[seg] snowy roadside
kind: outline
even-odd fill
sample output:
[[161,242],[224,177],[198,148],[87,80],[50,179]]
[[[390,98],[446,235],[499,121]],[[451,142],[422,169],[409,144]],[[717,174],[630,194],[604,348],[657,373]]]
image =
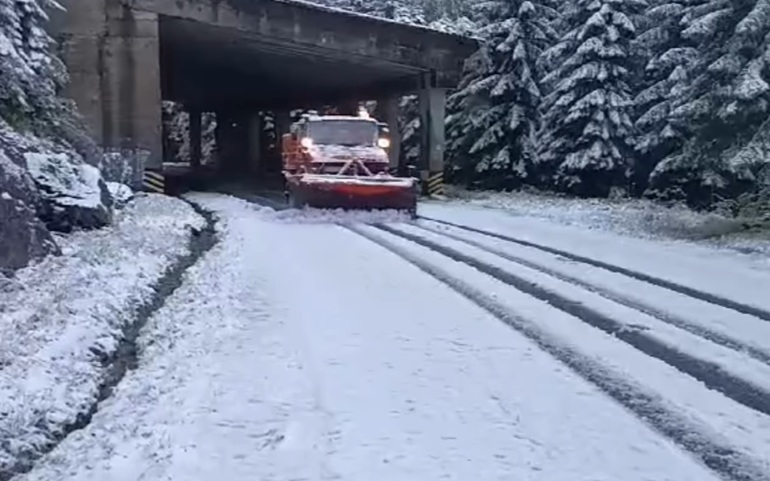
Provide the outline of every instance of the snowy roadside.
[[747,253],[770,254],[770,231],[760,231],[752,233],[740,232],[741,221],[710,213],[696,212],[683,206],[667,207],[658,203],[642,199],[581,199],[560,197],[553,195],[522,192],[501,193],[497,192],[472,192],[453,188],[448,206],[453,204],[502,210],[509,215],[545,219],[561,225],[576,227],[656,240],[671,240],[698,243]]
[[48,257],[38,264],[22,270],[12,279],[0,278],[0,436],[0,479],[6,479],[14,471],[26,469],[32,461],[59,439],[67,429],[85,422],[99,397],[107,376],[107,368],[114,357],[124,330],[134,321],[139,307],[149,301],[155,292],[153,287],[180,257],[188,254],[192,228],[201,229],[207,222],[183,201],[164,196],[148,195],[138,197],[117,215],[114,225],[98,231],[73,233],[59,239],[64,254],[60,257]]
[[[445,286],[363,238],[332,224],[276,221],[276,214],[236,199],[196,194],[191,198],[219,214],[219,243],[185,274],[185,283],[149,321],[141,336],[142,357],[138,369],[131,371],[85,429],[72,434],[20,481],[135,479],[234,480],[323,479],[388,481],[392,480],[543,479],[569,481],[718,479],[696,461],[510,329]],[[373,294],[378,309],[370,307]]]

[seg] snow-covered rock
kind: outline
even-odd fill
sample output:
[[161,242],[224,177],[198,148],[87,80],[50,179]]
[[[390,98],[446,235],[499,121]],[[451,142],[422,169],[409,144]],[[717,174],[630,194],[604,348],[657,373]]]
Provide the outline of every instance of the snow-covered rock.
[[107,182],[106,184],[112,199],[114,208],[118,209],[123,207],[134,198],[134,191],[128,186],[118,182]]
[[110,224],[112,219],[112,198],[98,168],[87,164],[67,153],[25,153],[25,157],[28,170],[40,189],[43,202],[39,216],[52,231],[68,232],[77,227],[89,229],[103,227]]
[[39,259],[49,254],[59,254],[59,249],[50,233],[36,215],[36,211],[41,204],[39,195],[32,180],[23,166],[24,159],[17,149],[9,132],[0,125],[0,272],[9,272],[27,265],[30,261]]

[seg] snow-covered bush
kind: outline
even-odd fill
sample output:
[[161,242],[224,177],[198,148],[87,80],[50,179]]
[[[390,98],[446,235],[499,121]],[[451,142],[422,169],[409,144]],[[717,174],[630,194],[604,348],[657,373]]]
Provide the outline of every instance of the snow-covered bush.
[[[190,163],[190,145],[189,140],[190,124],[189,113],[185,111],[182,105],[174,102],[164,101],[162,106],[164,139],[164,148],[167,157],[175,162]],[[215,137],[216,123],[216,115],[207,111],[201,114],[201,132],[202,136],[201,151],[201,162],[204,166],[215,161],[216,143]]]
[[[466,75],[459,91],[449,98],[449,109],[456,117],[449,119],[450,157],[461,163],[463,158],[470,158],[474,167],[473,178],[484,187],[507,189],[517,187],[528,179],[536,162],[536,135],[540,120],[539,109],[542,99],[540,84],[541,73],[536,61],[557,37],[551,25],[557,13],[548,0],[498,0],[484,2],[475,7],[475,16],[489,19],[479,31],[486,42],[466,66]],[[468,115],[463,119],[455,113],[458,107]]]

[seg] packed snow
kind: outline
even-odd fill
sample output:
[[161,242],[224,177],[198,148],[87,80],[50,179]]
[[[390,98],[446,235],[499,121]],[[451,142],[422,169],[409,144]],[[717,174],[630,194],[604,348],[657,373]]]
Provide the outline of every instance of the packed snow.
[[273,222],[306,224],[307,223],[322,223],[326,224],[331,223],[347,224],[370,223],[408,222],[411,217],[409,213],[400,210],[358,211],[346,211],[342,209],[326,209],[304,208],[302,209],[291,209],[275,211],[270,214],[270,217]]
[[[615,379],[630,383],[641,391],[650,391],[668,412],[671,424],[688,423],[688,434],[694,442],[699,438],[714,440],[748,455],[740,464],[747,470],[764,473],[766,480],[770,463],[770,417],[740,405],[660,360],[652,358],[579,320],[573,316],[482,273],[472,267],[453,261],[434,251],[393,235],[368,228],[375,237],[383,238],[414,254],[417,258],[454,279],[472,285],[475,290],[494,300],[535,330],[542,332],[556,344],[577,352],[607,369]],[[563,405],[572,410],[572,402],[565,400]],[[612,455],[623,456],[615,450]],[[572,479],[582,479],[577,475]],[[582,434],[579,439],[586,440]]]
[[[617,481],[718,480],[714,474],[526,339],[448,287],[370,241],[336,224],[276,222],[276,212],[223,196],[196,194],[191,198],[217,213],[220,243],[187,272],[186,281],[148,323],[142,333],[140,366],[129,374],[84,430],[75,432],[21,481],[134,479],[237,480],[335,479],[346,480],[525,479]],[[702,392],[703,387],[687,386],[684,395]]]
[[640,236],[623,236],[604,231],[587,229],[529,215],[516,215],[501,210],[451,204],[422,204],[418,210],[419,214],[427,217],[469,226],[573,253],[654,276],[761,308],[770,309],[766,286],[770,285],[770,259],[763,255],[744,255],[731,250],[725,250],[679,242],[645,239]]
[[[399,229],[430,240],[434,242],[460,251],[478,260],[510,272],[523,279],[568,299],[573,303],[587,305],[597,312],[618,321],[625,329],[642,331],[665,344],[696,358],[713,362],[723,370],[743,377],[768,393],[770,398],[770,366],[750,358],[746,354],[715,345],[700,337],[681,330],[636,309],[621,305],[596,293],[568,281],[555,278],[531,268],[513,262],[458,240],[448,238],[440,234],[426,231],[415,227],[404,226]],[[753,339],[766,334],[769,323],[761,319],[748,319],[743,327],[750,333],[753,327]],[[760,342],[765,350],[770,351],[770,342]]]
[[500,239],[432,222],[422,221],[419,225],[435,231],[461,239],[503,256],[512,257],[533,265],[554,277],[559,277],[574,284],[583,285],[611,299],[620,300],[641,310],[678,325],[684,325],[696,332],[728,339],[731,344],[740,346],[747,351],[761,352],[757,357],[770,361],[770,343],[765,342],[770,336],[770,323],[752,316],[719,306],[658,286],[640,280],[582,263],[572,262],[560,256],[530,247],[523,246]]
[[49,257],[37,264],[19,271],[0,286],[0,426],[0,478],[23,458],[33,457],[68,425],[87,413],[97,398],[104,373],[103,361],[113,355],[124,328],[134,320],[134,309],[148,300],[153,293],[153,285],[178,257],[187,253],[190,228],[200,229],[205,221],[186,202],[159,195],[140,196],[117,215],[114,225],[97,231],[79,232],[58,237],[64,255],[57,257]]

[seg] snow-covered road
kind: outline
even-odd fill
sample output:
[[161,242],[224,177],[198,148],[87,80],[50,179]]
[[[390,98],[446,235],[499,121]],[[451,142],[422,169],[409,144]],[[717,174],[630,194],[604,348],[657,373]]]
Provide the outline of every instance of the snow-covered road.
[[[131,371],[85,429],[74,433],[19,481],[270,480],[431,481],[435,480],[640,481],[770,480],[770,362],[769,321],[626,276],[493,237],[432,222],[338,225],[333,216],[304,217],[293,213],[278,213],[226,196],[196,195],[193,199],[219,214],[220,243],[188,271],[185,283],[146,325],[138,369]],[[768,309],[756,286],[722,289],[685,271],[696,261],[663,252],[663,264],[626,265],[761,309]],[[759,282],[770,277],[766,271],[730,264],[729,273]],[[562,238],[560,247],[588,257],[591,245],[571,245]],[[478,218],[458,219],[436,208],[429,214],[455,222],[479,222]],[[602,253],[606,262],[634,263],[613,251]],[[534,242],[561,242],[545,235]]]

